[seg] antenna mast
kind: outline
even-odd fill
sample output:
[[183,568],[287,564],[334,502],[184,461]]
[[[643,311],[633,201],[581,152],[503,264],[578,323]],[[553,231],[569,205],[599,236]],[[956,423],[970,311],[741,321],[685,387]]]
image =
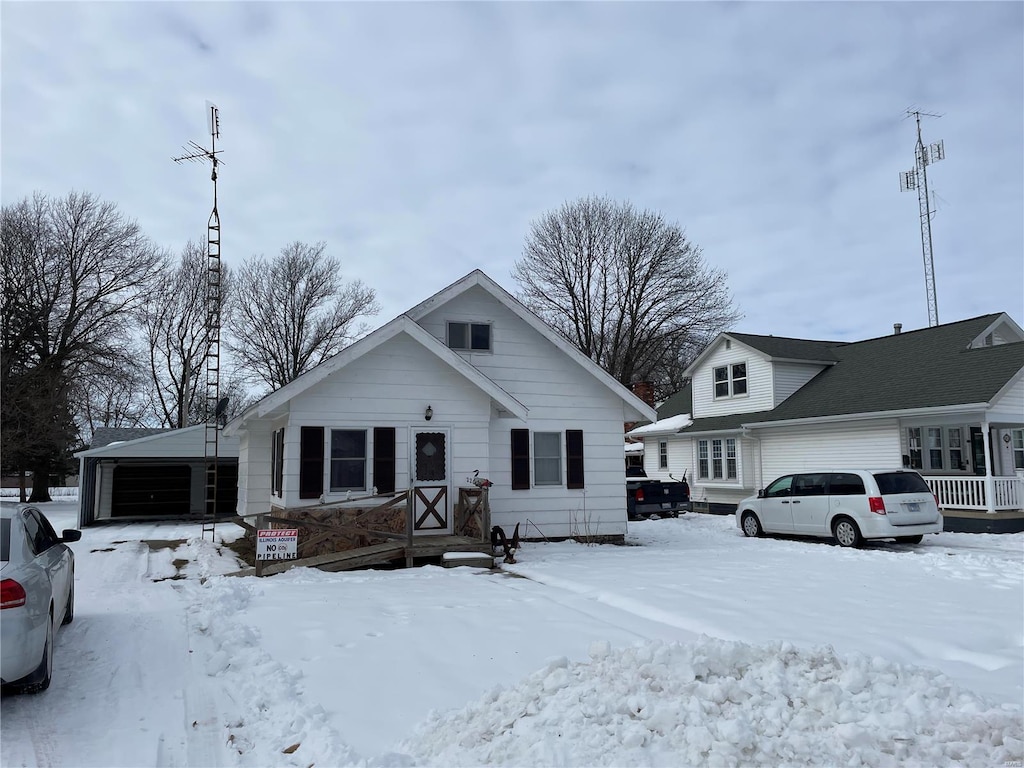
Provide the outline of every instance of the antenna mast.
[[206,348],[205,363],[206,375],[205,412],[205,502],[202,523],[203,539],[208,532],[213,541],[216,521],[219,452],[219,421],[225,404],[220,405],[219,388],[221,321],[221,282],[220,223],[217,194],[218,166],[223,162],[218,157],[221,151],[216,149],[216,142],[219,137],[219,109],[208,100],[206,107],[208,127],[211,138],[210,150],[192,141],[184,148],[186,154],[172,159],[176,162],[210,162],[212,166],[213,206],[208,222],[206,303]]
[[926,146],[923,142],[921,130],[921,116],[937,118],[942,116],[908,108],[905,113],[907,117],[915,116],[917,127],[917,142],[915,152],[915,165],[912,170],[900,173],[901,191],[917,189],[918,194],[922,249],[924,268],[929,328],[939,324],[935,283],[932,244],[931,220],[934,213],[929,196],[926,167],[945,158],[944,145],[941,140]]

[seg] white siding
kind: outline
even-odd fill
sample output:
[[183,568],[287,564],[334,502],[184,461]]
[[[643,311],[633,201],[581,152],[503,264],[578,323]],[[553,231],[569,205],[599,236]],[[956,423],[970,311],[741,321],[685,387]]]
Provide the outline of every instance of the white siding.
[[[762,354],[736,341],[731,341],[731,349],[726,349],[724,339],[716,349],[694,372],[692,382],[693,404],[693,419],[713,416],[769,410],[774,407],[774,397],[771,364],[767,362]],[[741,362],[746,362],[748,392],[746,396],[714,399],[714,368]]]
[[[622,442],[625,417],[622,400],[592,375],[482,288],[472,288],[422,318],[418,324],[444,342],[447,320],[492,323],[492,353],[460,353],[470,363],[529,408],[529,425],[513,420],[493,420],[489,427],[490,479],[496,483],[490,494],[493,522],[506,528],[529,518],[531,536],[537,536],[537,527],[547,536],[565,536],[588,519],[591,534],[618,535],[625,533],[625,481]],[[542,486],[526,491],[511,491],[511,428],[528,428],[533,432],[563,432],[563,487]],[[564,487],[564,430],[583,429],[585,490],[571,490]]]
[[775,362],[773,365],[774,392],[774,407],[780,404],[824,369],[826,366],[801,363]]
[[993,421],[1008,421],[1020,424],[1024,423],[1024,376],[1014,384],[1010,386],[1006,392],[991,405],[989,418]]
[[[300,426],[323,426],[328,434],[331,428],[396,427],[396,488],[406,488],[409,482],[410,428],[449,428],[452,486],[466,485],[475,469],[495,484],[490,493],[493,523],[511,531],[517,521],[521,524],[521,536],[565,536],[586,531],[598,535],[622,535],[625,531],[625,489],[623,453],[623,405],[621,399],[485,291],[475,288],[429,316],[422,325],[443,340],[446,318],[491,322],[494,353],[464,353],[467,360],[522,402],[530,411],[528,424],[512,418],[500,418],[487,395],[408,336],[399,335],[341,369],[291,401],[285,448],[285,505],[310,504],[297,498]],[[541,486],[525,491],[511,491],[511,430],[515,428],[562,433],[563,485]],[[570,490],[565,487],[565,429],[583,429],[585,490]],[[435,414],[429,423],[423,417],[428,404]],[[269,490],[269,463],[258,470],[266,476]],[[263,452],[269,457],[269,440]]]
[[814,469],[845,468],[895,468],[903,466],[899,426],[895,418],[860,422],[821,424],[812,426],[786,427],[759,430],[755,433],[760,437],[761,462],[759,488],[782,474]]
[[[183,459],[188,458],[205,457],[205,425],[200,425],[182,429],[170,431],[133,440],[110,444],[96,449],[83,452],[84,456],[100,458],[138,458],[153,459],[176,458]],[[239,455],[239,445],[238,438],[219,435],[218,453],[222,457],[232,458]]]
[[276,427],[269,422],[252,420],[245,431],[240,433],[239,446],[238,490],[237,511],[239,515],[245,515],[270,512],[271,492],[270,462],[271,458],[271,430]]

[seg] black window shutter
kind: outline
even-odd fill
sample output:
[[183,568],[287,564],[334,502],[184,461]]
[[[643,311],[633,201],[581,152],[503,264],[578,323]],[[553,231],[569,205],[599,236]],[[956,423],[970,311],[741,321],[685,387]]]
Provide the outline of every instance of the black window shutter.
[[284,449],[284,438],[285,430],[282,428],[273,433],[273,474],[272,493],[278,497],[282,497],[283,479]]
[[529,429],[511,429],[511,468],[512,474],[511,487],[513,489],[530,489]]
[[324,455],[324,427],[301,427],[300,448],[299,497],[303,499],[319,498],[323,493]]
[[373,459],[372,484],[380,494],[395,492],[395,454],[396,432],[395,428],[373,428]]
[[584,457],[583,430],[566,430],[565,436],[567,464],[567,489],[584,489]]

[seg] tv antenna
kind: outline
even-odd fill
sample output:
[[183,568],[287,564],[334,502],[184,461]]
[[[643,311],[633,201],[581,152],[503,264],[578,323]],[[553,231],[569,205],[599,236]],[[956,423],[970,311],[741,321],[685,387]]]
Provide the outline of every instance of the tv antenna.
[[172,159],[178,163],[186,161],[200,163],[209,161],[212,167],[211,178],[213,185],[213,206],[208,222],[207,250],[206,319],[206,353],[205,358],[206,380],[205,405],[205,503],[202,518],[202,534],[204,539],[208,533],[213,541],[217,511],[217,495],[219,455],[219,422],[227,403],[221,404],[219,386],[222,289],[221,250],[221,229],[217,194],[218,166],[224,162],[217,156],[222,152],[215,147],[219,137],[219,109],[207,100],[206,107],[208,128],[211,140],[209,149],[191,141],[184,147],[186,154]]
[[900,181],[901,191],[914,190],[918,192],[922,250],[924,268],[929,328],[939,324],[932,245],[931,220],[935,212],[929,196],[926,167],[945,158],[944,145],[941,140],[926,146],[922,140],[921,117],[938,118],[942,116],[908,108],[904,119],[915,116],[917,128],[917,142],[915,152],[915,165],[912,170],[900,173]]

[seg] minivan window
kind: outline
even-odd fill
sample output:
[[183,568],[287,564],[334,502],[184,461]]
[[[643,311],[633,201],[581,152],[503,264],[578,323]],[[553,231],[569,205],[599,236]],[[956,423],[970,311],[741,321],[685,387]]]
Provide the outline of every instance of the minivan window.
[[787,496],[791,495],[791,488],[793,480],[793,476],[785,476],[773,482],[765,491],[764,497],[769,498]]
[[848,473],[833,473],[830,478],[829,489],[829,495],[864,495],[866,492],[862,478],[856,474]]
[[892,472],[890,473],[879,473],[874,476],[882,495],[914,493],[931,493],[931,489],[920,475],[914,472]]
[[827,474],[820,473],[818,474],[807,474],[797,475],[793,483],[793,495],[800,496],[822,496],[826,494]]

